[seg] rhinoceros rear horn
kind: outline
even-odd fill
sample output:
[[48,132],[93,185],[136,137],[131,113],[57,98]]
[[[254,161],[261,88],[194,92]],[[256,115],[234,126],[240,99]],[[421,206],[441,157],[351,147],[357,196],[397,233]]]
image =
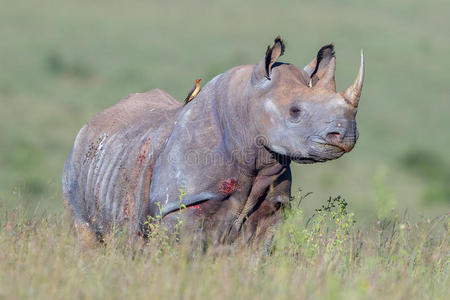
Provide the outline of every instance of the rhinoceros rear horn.
[[273,45],[267,47],[266,53],[264,59],[259,62],[256,67],[254,71],[253,77],[257,80],[265,78],[271,80],[270,74],[273,66],[277,59],[284,54],[285,48],[285,44],[281,38],[278,35],[274,40]]
[[360,66],[358,74],[353,84],[349,87],[343,92],[341,94],[347,102],[348,102],[353,106],[357,108],[360,97],[362,89],[364,78],[364,57],[363,52],[361,49],[360,62]]
[[309,87],[320,88],[331,90],[335,92],[335,81],[334,77],[335,73],[335,57],[334,46],[331,44],[329,44],[324,46],[319,50],[315,59],[303,69],[310,77]]

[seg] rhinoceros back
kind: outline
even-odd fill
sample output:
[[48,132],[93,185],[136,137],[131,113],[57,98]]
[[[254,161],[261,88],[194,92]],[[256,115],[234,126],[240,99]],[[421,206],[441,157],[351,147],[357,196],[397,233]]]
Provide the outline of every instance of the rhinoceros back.
[[115,105],[98,114],[83,127],[78,134],[63,171],[63,194],[77,221],[88,226],[95,232],[101,234],[108,230],[114,224],[120,225],[128,219],[134,230],[138,230],[148,213],[148,199],[154,163],[165,144],[173,128],[176,114],[182,105],[164,91],[156,89],[142,94],[132,94]]

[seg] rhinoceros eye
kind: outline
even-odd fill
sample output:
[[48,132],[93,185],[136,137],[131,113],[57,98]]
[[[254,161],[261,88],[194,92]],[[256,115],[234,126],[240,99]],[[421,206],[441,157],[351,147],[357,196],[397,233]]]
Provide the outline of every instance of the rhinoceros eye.
[[294,106],[290,108],[289,113],[292,118],[297,118],[299,117],[301,113],[301,109],[297,106]]

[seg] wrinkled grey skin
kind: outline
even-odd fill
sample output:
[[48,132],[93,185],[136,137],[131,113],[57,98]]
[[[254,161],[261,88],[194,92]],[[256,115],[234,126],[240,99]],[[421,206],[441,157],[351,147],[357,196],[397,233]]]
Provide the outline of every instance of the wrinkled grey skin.
[[[147,217],[162,217],[162,222],[171,228],[182,220],[185,228],[193,230],[201,229],[220,242],[230,242],[240,238],[247,240],[264,237],[279,220],[281,205],[289,202],[291,185],[290,162],[308,163],[321,162],[338,158],[353,148],[358,136],[355,119],[363,78],[363,61],[354,84],[341,94],[335,91],[334,76],[335,60],[332,46],[321,48],[316,59],[303,69],[275,61],[285,52],[282,42],[278,37],[258,64],[239,66],[217,76],[205,85],[196,98],[185,107],[163,91],[156,89],[143,94],[133,94],[97,115],[81,129],[65,165],[63,175],[63,192],[66,203],[73,213],[77,224],[86,226],[100,237],[115,225],[128,224],[132,232],[145,235]],[[181,191],[187,194],[180,200]]]

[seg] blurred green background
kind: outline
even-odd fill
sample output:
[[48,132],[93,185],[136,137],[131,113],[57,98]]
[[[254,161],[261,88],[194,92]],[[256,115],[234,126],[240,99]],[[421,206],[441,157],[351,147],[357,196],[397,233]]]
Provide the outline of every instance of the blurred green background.
[[78,131],[92,116],[131,93],[143,92],[159,86],[181,101],[197,77],[204,77],[204,82],[236,65],[256,62],[262,58],[266,47],[278,33],[287,41],[287,51],[282,60],[302,67],[311,60],[322,45],[332,42],[336,45],[338,89],[343,90],[354,80],[359,64],[359,50],[364,48],[366,60],[366,79],[357,119],[361,136],[354,150],[337,161],[311,165],[294,165],[294,187],[313,193],[303,203],[307,211],[317,208],[330,196],[343,195],[362,221],[384,216],[391,208],[407,209],[414,215],[434,216],[450,210],[450,135],[448,123],[450,119],[450,0],[424,0],[258,1],[146,1],[136,0],[122,1],[0,1],[0,206],[13,208],[20,205],[53,213],[62,211],[60,180],[63,164]]

